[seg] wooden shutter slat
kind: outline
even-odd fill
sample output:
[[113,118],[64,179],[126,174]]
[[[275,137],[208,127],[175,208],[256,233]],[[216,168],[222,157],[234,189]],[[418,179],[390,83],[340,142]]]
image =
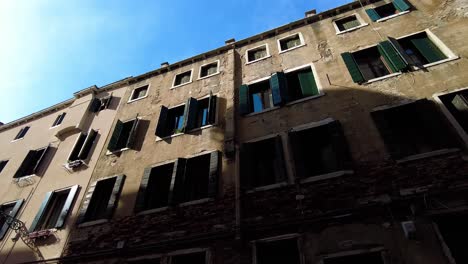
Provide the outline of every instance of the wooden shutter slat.
[[44,151],[43,151],[41,155],[37,160],[35,165],[34,166],[33,170],[33,174],[36,174],[38,169],[41,164],[42,159],[43,159],[48,151],[50,146],[47,146]]
[[249,113],[250,113],[250,103],[249,86],[244,84],[239,87],[239,114],[241,115],[245,115]]
[[313,73],[312,70],[304,72],[299,72],[298,77],[301,89],[303,96],[311,96],[319,94],[318,88],[316,82],[316,81]]
[[79,185],[73,185],[75,186],[71,187],[67,197],[64,205],[60,213],[60,215],[55,225],[55,228],[62,228],[69,214],[69,212],[74,201],[76,195],[79,189]]
[[277,135],[275,139],[275,165],[274,163],[275,170],[279,173],[276,173],[276,177],[275,179],[276,183],[283,182],[286,178],[285,162],[284,157],[284,153],[283,148],[282,139],[280,135]]
[[403,0],[393,0],[393,2],[392,2],[395,8],[401,12],[406,11],[410,9],[410,6]]
[[210,93],[208,108],[208,124],[215,124],[216,120],[217,99],[217,96],[212,94],[211,90]]
[[169,196],[169,204],[174,204],[178,203],[183,200],[184,191],[183,190],[185,179],[185,175],[186,159],[182,158],[180,158],[175,161],[171,181]]
[[273,101],[273,105],[278,106],[283,104],[287,102],[288,100],[287,81],[284,73],[282,72],[277,72],[271,76],[270,81],[270,85],[272,96]]
[[147,187],[151,173],[153,168],[149,167],[150,168],[145,168],[143,176],[140,185],[136,200],[134,211],[138,212],[142,211],[146,209],[146,205]]
[[78,214],[77,220],[77,224],[80,224],[84,222],[85,220],[87,210],[90,202],[94,193],[95,188],[97,184],[97,181],[94,181],[89,187],[83,198],[83,202]]
[[108,150],[112,152],[116,150],[117,146],[121,133],[123,129],[123,122],[119,120],[117,120],[113,133],[109,141],[108,146]]
[[78,155],[78,159],[82,160],[86,160],[93,145],[95,139],[97,135],[97,131],[91,129],[88,133],[80,150]]
[[393,66],[392,70],[396,72],[401,71],[406,69],[408,65],[397,50],[392,44],[390,41],[379,42],[378,47],[379,51],[385,58],[389,63],[389,64]]
[[358,65],[354,59],[351,53],[347,52],[341,54],[343,60],[352,78],[355,83],[361,83],[365,81],[363,75],[359,69]]
[[167,122],[168,108],[164,106],[161,106],[160,114],[159,117],[155,132],[155,135],[161,138],[167,136],[167,131],[166,126]]
[[34,232],[45,211],[53,194],[53,191],[47,192],[45,197],[40,207],[38,212],[35,217],[29,229],[29,232]]
[[195,123],[197,119],[198,111],[198,101],[194,98],[190,97],[187,101],[187,102],[184,109],[183,126],[182,131],[186,132],[194,128],[195,127]]
[[208,197],[216,197],[218,192],[218,183],[220,175],[219,176],[220,155],[219,151],[215,151],[210,154],[210,166],[209,170],[208,191]]
[[381,18],[379,14],[373,9],[367,9],[365,10],[367,14],[373,22],[374,22],[380,19]]
[[388,38],[390,42],[393,46],[399,53],[406,64],[406,65],[410,65],[409,64],[411,60],[403,48],[399,43],[397,39],[390,37],[388,37]]
[[138,117],[138,114],[137,117],[134,119],[132,128],[129,134],[129,136],[126,143],[126,147],[129,148],[135,148],[135,143],[138,130],[138,128],[140,120]]
[[[24,199],[20,199],[13,202],[15,203],[15,204],[10,214],[8,215],[10,216],[14,218],[15,218],[19,210],[24,202]],[[2,240],[10,227],[9,226],[8,220],[5,220],[5,222],[0,231],[0,240]]]
[[447,58],[440,50],[430,39],[426,37],[421,37],[423,38],[414,38],[410,40],[413,44],[428,62],[430,63],[445,59]]
[[120,176],[116,176],[116,178],[112,192],[111,196],[110,196],[108,204],[106,210],[106,219],[111,219],[114,212],[114,211],[117,206],[120,195],[125,179],[125,175],[118,175]]

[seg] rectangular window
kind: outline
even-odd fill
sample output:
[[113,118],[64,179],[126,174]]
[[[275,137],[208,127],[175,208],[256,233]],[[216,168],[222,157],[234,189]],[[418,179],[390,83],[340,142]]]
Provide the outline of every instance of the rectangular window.
[[345,264],[349,263],[370,264],[384,264],[383,258],[381,252],[369,252],[371,253],[367,253],[351,255],[342,256],[329,258],[324,258],[323,261],[324,264]]
[[192,81],[192,70],[190,70],[176,75],[174,79],[173,87],[181,86],[182,85],[188,83]]
[[108,145],[108,150],[111,152],[119,151],[126,148],[133,148],[136,138],[138,130],[139,119],[136,118],[131,120],[124,122],[117,120],[116,127],[115,125],[114,131]]
[[439,96],[440,99],[449,112],[464,131],[468,135],[468,89],[460,91],[451,93]]
[[264,44],[264,45],[247,50],[246,53],[247,63],[249,63],[257,61],[270,56],[268,48],[268,44]]
[[4,161],[0,161],[0,173],[1,173],[6,165],[7,165],[8,161],[9,160],[2,160]]
[[125,175],[114,176],[116,177],[106,178],[93,183],[89,188],[85,196],[82,208],[80,210],[77,222],[78,224],[91,221],[103,219],[110,219],[117,205],[118,201],[123,185],[125,179]]
[[[4,211],[3,212],[11,217],[15,218],[24,201],[23,199],[22,199],[11,202],[5,203],[0,206],[0,211]],[[1,217],[0,222],[0,240],[2,240],[10,227],[6,221],[6,218]]]
[[296,176],[299,178],[305,178],[330,173],[347,169],[350,169],[350,157],[345,137],[339,121],[332,121],[327,124],[303,130],[290,132],[289,136],[293,152],[294,162],[296,170]]
[[301,264],[300,258],[301,260],[297,237],[292,239],[284,239],[272,241],[265,242],[261,241],[255,243],[256,250],[256,263],[259,264],[282,263],[295,264]]
[[203,252],[199,252],[186,254],[180,255],[171,256],[171,264],[207,264],[206,255],[207,254],[204,250]]
[[90,106],[89,111],[96,113],[106,109],[109,107],[113,97],[114,96],[110,95],[102,98],[94,98]]
[[48,147],[29,151],[22,163],[18,169],[14,176],[14,178],[18,178],[32,175],[36,174],[41,163],[48,149]]
[[286,73],[285,72],[285,76],[287,81],[288,101],[293,101],[311,96],[314,96],[320,94],[313,72],[311,67],[307,67],[302,69]]
[[131,95],[130,98],[129,102],[137,100],[143,98],[147,96],[149,86],[147,84],[146,86],[140,87],[133,90]]
[[200,68],[200,74],[199,78],[209,77],[210,76],[218,73],[219,65],[219,61],[215,61],[206,65],[202,65]]
[[366,9],[366,13],[368,14],[372,21],[379,21],[394,17],[408,12],[411,8],[405,0],[393,0],[391,3],[385,4],[372,9]]
[[450,58],[431,40],[426,32],[422,32],[417,34],[416,34],[399,39],[398,40],[392,39],[393,41],[410,65],[413,65],[419,67],[424,67],[425,65],[433,63]]
[[251,113],[260,112],[266,109],[273,107],[272,95],[271,93],[270,84],[268,80],[266,80],[250,85],[249,86],[249,95],[251,104],[250,107],[250,111]]
[[63,227],[75,198],[79,187],[80,186],[76,185],[70,188],[62,190],[48,192],[45,197],[37,214],[33,221],[29,230],[30,232],[50,229],[55,228],[59,228]]
[[54,122],[52,126],[53,127],[57,126],[61,124],[66,114],[67,113],[63,113],[59,115],[58,115]]
[[24,137],[28,131],[30,127],[28,126],[21,128],[20,130],[15,137],[14,140],[16,140],[24,138]]
[[348,31],[363,25],[360,21],[356,15],[352,15],[335,21],[334,22],[338,30],[337,29],[337,33]]
[[278,40],[278,44],[280,52],[282,52],[304,45],[304,42],[301,33],[297,33],[292,35],[291,35]]
[[97,135],[96,131],[91,129],[88,133],[81,133],[78,137],[72,150],[68,158],[68,163],[80,160],[82,161],[87,159],[89,154],[91,150]]
[[453,139],[443,118],[433,102],[425,99],[398,106],[375,111],[371,113],[373,119],[384,141],[388,151],[394,159],[401,159],[405,157],[448,148],[455,146]]
[[452,259],[454,259],[456,263],[468,263],[468,253],[465,246],[461,241],[464,241],[468,232],[468,227],[466,224],[468,220],[468,216],[465,214],[457,214],[455,215],[444,215],[436,218],[435,221],[439,230],[441,238],[445,244],[448,248],[448,253]]
[[267,139],[243,144],[241,152],[241,180],[244,188],[248,189],[270,185],[287,181],[286,180],[285,164],[284,162],[282,141],[280,136]]
[[138,195],[136,204],[135,211],[143,211],[163,207],[169,205],[170,194],[171,190],[171,181],[173,176],[174,170],[174,163],[171,163],[159,166],[145,169],[145,170]]

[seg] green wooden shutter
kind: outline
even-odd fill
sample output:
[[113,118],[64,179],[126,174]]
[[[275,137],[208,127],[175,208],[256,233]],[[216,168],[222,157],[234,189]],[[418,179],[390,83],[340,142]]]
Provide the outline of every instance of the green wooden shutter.
[[93,145],[95,139],[97,135],[97,133],[95,130],[91,129],[88,133],[78,154],[78,159],[82,160],[86,160]]
[[32,164],[33,160],[36,155],[36,150],[32,150],[30,151],[29,151],[25,158],[16,172],[14,176],[14,178],[17,178],[25,176],[26,172],[30,166],[34,166]]
[[86,214],[95,189],[97,184],[97,181],[94,181],[89,187],[83,198],[83,201],[82,206],[79,211],[77,219],[77,224],[80,224],[86,221]]
[[239,114],[241,115],[245,115],[249,113],[250,113],[250,103],[249,86],[244,84],[239,87]]
[[380,19],[381,18],[379,14],[373,9],[366,9],[365,11],[372,21],[374,21],[374,22]]
[[393,0],[393,4],[397,10],[402,11],[400,12],[406,11],[410,9],[410,6],[403,0]]
[[220,155],[219,151],[215,151],[210,154],[210,166],[209,171],[208,192],[208,197],[216,197],[218,192],[218,178],[220,177],[219,172],[220,159],[221,155]]
[[287,86],[287,81],[284,73],[282,72],[277,72],[271,76],[270,81],[270,86],[272,95],[273,103],[276,106],[282,105],[288,101]]
[[146,207],[147,187],[151,174],[153,168],[151,167],[147,167],[149,168],[145,168],[137,196],[134,210],[135,212],[139,212],[144,210],[147,209]]
[[337,166],[336,170],[343,170],[352,168],[351,158],[348,146],[348,144],[341,125],[339,121],[334,121],[327,124],[327,129],[331,139],[334,152],[336,156],[336,162]]
[[252,169],[253,167],[253,162],[252,145],[249,143],[243,143],[240,150],[240,178],[241,188],[244,190],[248,190],[252,188],[253,188],[253,177],[254,177]]
[[161,138],[167,136],[167,131],[166,127],[167,121],[168,112],[168,108],[164,106],[161,106],[160,114],[159,117],[155,132],[155,135]]
[[358,66],[351,53],[345,52],[346,53],[342,53],[341,55],[346,66],[352,78],[355,83],[361,83],[365,81],[365,80]]
[[51,192],[47,192],[45,198],[42,203],[37,214],[36,215],[29,229],[29,232],[34,232],[39,222],[43,216],[48,205],[50,201],[53,194],[52,190]]
[[108,219],[112,218],[114,211],[117,206],[119,197],[122,190],[125,179],[125,175],[118,175],[120,176],[116,176],[116,180],[114,184],[114,187],[111,194],[106,210],[106,218]]
[[67,197],[64,205],[60,213],[60,215],[55,225],[55,228],[62,228],[69,214],[77,193],[79,189],[79,185],[73,185],[75,186],[71,187]]
[[183,201],[184,195],[185,170],[186,164],[186,159],[182,158],[179,158],[175,161],[171,180],[169,195],[169,204],[173,205]]
[[275,139],[275,165],[274,163],[275,171],[277,172],[275,176],[277,177],[275,179],[276,183],[277,183],[285,181],[286,177],[286,173],[284,155],[282,140],[281,136],[279,134]]
[[392,69],[393,72],[397,72],[406,69],[408,65],[407,64],[403,59],[402,57],[396,49],[391,43],[390,41],[383,41],[385,42],[380,42],[377,47],[379,51],[384,57]]
[[188,99],[184,109],[184,113],[183,126],[182,131],[185,132],[190,130],[194,128],[197,120],[198,110],[198,102],[194,97],[193,99],[192,97]]
[[305,172],[305,168],[304,164],[305,158],[300,155],[300,151],[301,139],[298,134],[299,133],[294,131],[288,133],[288,136],[291,147],[294,160],[295,170],[295,177],[298,178],[304,178],[306,177]]
[[313,73],[311,69],[310,71],[302,72],[299,73],[298,76],[303,96],[309,96],[318,95],[319,93],[315,78]]
[[138,128],[140,120],[137,115],[133,121],[133,125],[126,143],[126,147],[129,148],[135,148],[135,143],[138,131]]
[[412,60],[410,58],[406,53],[402,46],[399,43],[397,39],[390,37],[388,37],[388,38],[390,42],[393,46],[399,53],[406,64],[409,65]]
[[424,37],[410,39],[413,44],[428,62],[431,63],[441,60],[445,59],[447,58],[433,42],[426,36]]
[[216,118],[217,100],[217,96],[212,94],[211,90],[210,93],[208,108],[208,124],[213,124],[216,122]]
[[[32,172],[33,174],[37,174],[38,172],[39,166],[40,166],[43,159],[47,153],[50,147],[51,146],[47,146],[41,154],[37,159]],[[37,151],[36,152],[37,154]]]
[[[13,202],[15,204],[11,211],[8,215],[11,217],[15,218],[24,201],[24,199],[20,199]],[[0,240],[2,240],[10,227],[8,222],[6,222],[10,220],[6,219],[2,227],[1,225],[0,234]]]
[[117,120],[114,130],[114,131],[110,139],[108,146],[108,150],[112,152],[117,150],[117,145],[121,134],[123,129],[123,122],[119,120]]

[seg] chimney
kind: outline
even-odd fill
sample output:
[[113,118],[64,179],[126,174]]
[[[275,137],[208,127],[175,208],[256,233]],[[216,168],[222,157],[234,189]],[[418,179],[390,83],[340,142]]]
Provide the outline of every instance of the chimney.
[[225,45],[230,45],[234,43],[235,43],[235,38],[233,38],[225,41]]
[[162,63],[161,64],[161,68],[164,68],[169,66],[169,63],[168,62],[164,62]]
[[305,17],[311,17],[317,14],[317,13],[316,9],[313,9],[305,12]]

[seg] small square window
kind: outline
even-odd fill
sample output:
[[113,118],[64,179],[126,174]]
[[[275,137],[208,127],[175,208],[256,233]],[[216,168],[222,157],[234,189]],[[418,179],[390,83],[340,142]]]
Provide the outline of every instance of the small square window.
[[326,264],[346,264],[350,263],[369,264],[384,264],[383,258],[381,252],[370,252],[372,253],[357,254],[344,256],[328,258],[323,259],[323,263]]
[[146,97],[147,95],[149,86],[147,84],[146,86],[140,87],[133,90],[130,98],[129,102]]
[[181,255],[171,256],[171,264],[206,264],[206,252],[202,251],[204,252],[200,252],[185,254]]
[[1,173],[6,165],[7,165],[8,161],[9,160],[4,160],[0,161],[0,173]]
[[136,118],[131,120],[124,122],[117,120],[116,127],[115,125],[114,131],[108,145],[108,150],[111,152],[118,151],[122,149],[129,148],[133,148],[136,138],[138,130],[139,120],[140,119]]
[[15,137],[14,140],[16,140],[24,138],[24,137],[28,131],[30,127],[28,126],[21,128],[20,130]]
[[200,69],[200,74],[199,78],[209,77],[210,76],[218,73],[219,72],[218,70],[219,64],[218,66],[218,61],[205,65],[201,66]]
[[57,126],[61,124],[66,114],[67,113],[63,113],[58,116],[57,117],[54,122],[52,126],[53,127]]
[[246,51],[247,55],[247,62],[249,63],[257,61],[270,56],[269,54],[268,45],[266,44],[261,46],[260,46]]
[[182,73],[179,74],[175,76],[174,80],[173,87],[175,87],[188,83],[192,81],[192,70]]
[[282,263],[295,264],[300,264],[300,254],[297,237],[292,239],[285,239],[273,241],[263,242],[256,242],[255,246],[256,248],[256,263],[259,264]]
[[297,33],[295,34],[278,40],[280,53],[281,52],[286,51],[300,46],[304,44],[302,37],[303,36],[299,33]]
[[347,32],[352,30],[366,25],[359,16],[358,14],[356,14],[337,20],[332,23],[334,23],[337,34]]

